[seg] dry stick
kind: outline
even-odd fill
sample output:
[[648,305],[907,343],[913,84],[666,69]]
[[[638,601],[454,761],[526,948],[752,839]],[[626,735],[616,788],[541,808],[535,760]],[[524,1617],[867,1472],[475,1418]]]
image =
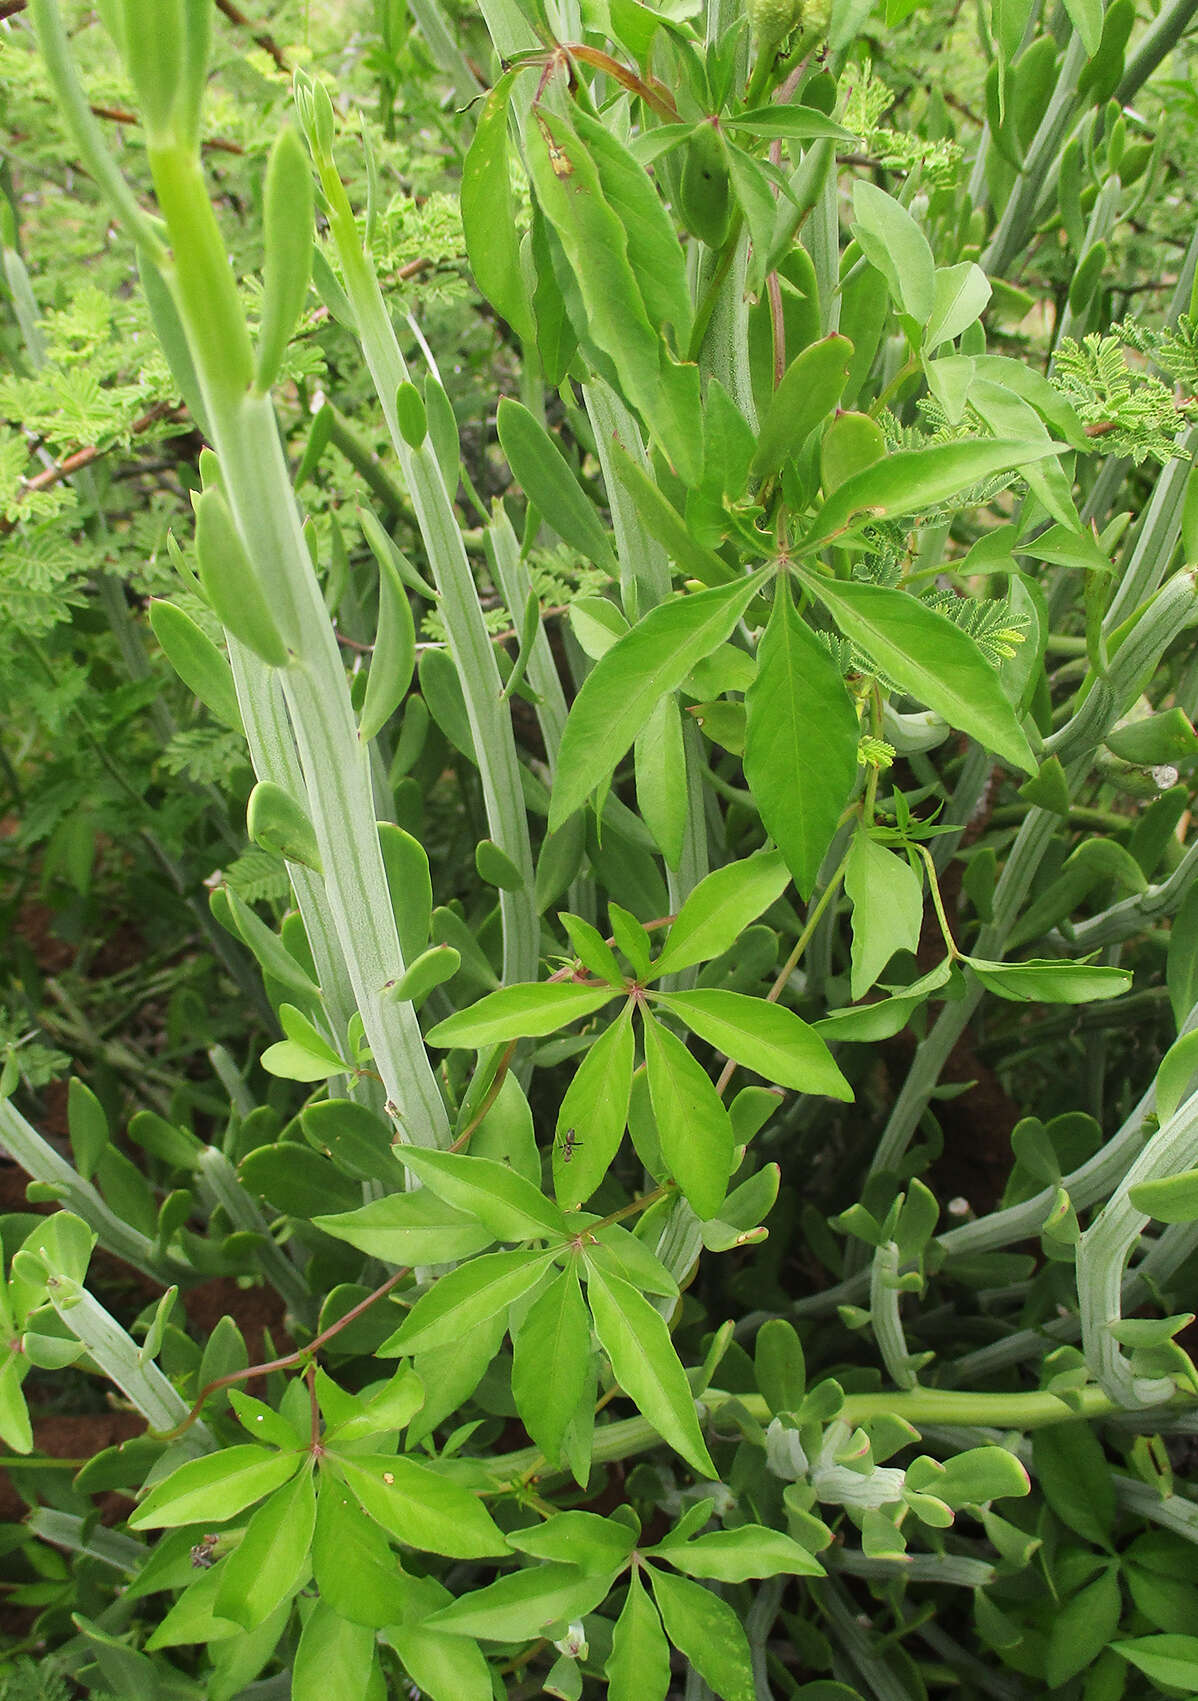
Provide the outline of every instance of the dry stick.
[[186,1417],[172,1429],[164,1432],[148,1431],[155,1439],[172,1440],[183,1434],[197,1419],[208,1396],[222,1388],[279,1370],[288,1368],[308,1358],[394,1288],[411,1271],[409,1266],[397,1270],[383,1283],[334,1323],[319,1333],[304,1346],[287,1355],[265,1363],[256,1364],[213,1380],[202,1389]]
[[[124,108],[94,104],[90,104],[90,110],[94,115],[120,124],[135,126],[141,125],[136,113]],[[212,138],[202,141],[201,147],[208,150],[225,152],[237,155],[243,155],[245,151],[242,145],[223,138]]]
[[255,30],[253,23],[231,0],[216,0],[217,7],[234,26],[250,29],[254,42],[268,54],[283,73],[291,75],[291,68],[283,51],[268,32]]

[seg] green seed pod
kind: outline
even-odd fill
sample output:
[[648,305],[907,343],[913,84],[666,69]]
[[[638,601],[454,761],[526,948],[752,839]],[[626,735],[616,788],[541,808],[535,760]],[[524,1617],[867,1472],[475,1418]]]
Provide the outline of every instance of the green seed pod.
[[687,230],[710,247],[719,249],[727,238],[733,210],[729,172],[722,139],[713,124],[704,123],[697,128],[687,144],[680,184],[678,212]]
[[800,0],[747,0],[746,11],[753,37],[759,48],[772,48],[784,40],[801,22],[803,9]]

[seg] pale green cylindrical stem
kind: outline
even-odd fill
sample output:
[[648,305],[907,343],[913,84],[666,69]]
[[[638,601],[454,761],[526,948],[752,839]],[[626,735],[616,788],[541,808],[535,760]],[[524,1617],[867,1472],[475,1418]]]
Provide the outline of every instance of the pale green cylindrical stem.
[[1159,472],[1139,525],[1122,576],[1103,621],[1103,632],[1109,636],[1158,588],[1168,570],[1181,534],[1181,525],[1186,489],[1198,444],[1198,427],[1179,436],[1176,456]]
[[1084,955],[1109,944],[1120,942],[1142,932],[1153,922],[1174,914],[1180,907],[1198,874],[1198,843],[1194,843],[1186,852],[1174,871],[1164,881],[1150,887],[1144,893],[1131,895],[1096,915],[1076,924],[1068,939],[1057,931],[1049,935],[1048,940],[1052,948]]
[[670,591],[670,568],[664,549],[646,532],[633,500],[614,471],[612,448],[616,442],[648,473],[652,471],[638,424],[621,399],[602,379],[595,379],[583,387],[584,403],[594,432],[596,449],[608,498],[620,572],[621,598],[625,615],[631,623],[661,601]]
[[260,1244],[261,1271],[297,1318],[311,1324],[313,1310],[319,1298],[310,1292],[299,1272],[272,1238],[269,1225],[256,1203],[246,1190],[230,1160],[217,1147],[208,1146],[200,1157],[196,1173],[199,1184],[210,1206],[220,1206],[234,1229],[254,1235]]
[[1137,1378],[1108,1325],[1121,1318],[1123,1272],[1128,1258],[1150,1217],[1130,1204],[1129,1191],[1139,1183],[1164,1178],[1198,1167],[1198,1100],[1198,1096],[1184,1103],[1148,1142],[1096,1219],[1083,1234],[1077,1251],[1077,1281],[1084,1352],[1091,1370],[1114,1401],[1128,1408],[1156,1404],[1173,1392],[1171,1378]]
[[892,1240],[878,1247],[871,1267],[870,1286],[870,1321],[876,1343],[892,1381],[900,1389],[913,1389],[916,1385],[916,1376],[911,1364],[901,1317],[901,1300],[897,1280],[899,1269],[898,1247]]
[[842,298],[839,286],[840,258],[839,187],[837,171],[834,166],[824,174],[820,192],[803,227],[801,240],[813,263],[818,287],[822,336],[827,336],[838,331]]
[[[1087,254],[1093,245],[1108,238],[1115,225],[1120,201],[1123,193],[1122,184],[1117,176],[1111,176],[1104,182],[1091,211],[1081,251],[1077,257],[1079,261]],[[1084,330],[1084,321],[1089,317],[1090,303],[1089,298],[1082,307],[1081,317],[1083,322],[1079,323],[1071,305],[1067,304],[1056,333],[1055,345],[1057,349],[1066,337],[1076,337],[1079,330]]]
[[1068,127],[1077,108],[1077,82],[1088,59],[1080,37],[1075,31],[1066,51],[1054,93],[1026,156],[1023,170],[1010,196],[999,223],[979,263],[990,276],[1003,276],[1024,245],[1047,178],[1055,169]]
[[[537,630],[527,668],[527,679],[540,700],[535,711],[545,745],[550,774],[556,773],[558,751],[567,714],[567,705],[548,637],[542,624]],[[518,626],[532,585],[530,576],[520,553],[520,547],[504,507],[497,503],[486,537],[488,557],[514,624]]]
[[1170,0],[1154,18],[1126,67],[1114,98],[1122,105],[1131,102],[1142,85],[1181,38],[1198,10],[1198,0]]
[[168,1259],[156,1259],[153,1244],[143,1233],[121,1221],[109,1208],[99,1193],[33,1128],[7,1098],[0,1101],[0,1148],[34,1181],[57,1188],[62,1207],[80,1216],[95,1233],[104,1249],[156,1281],[187,1274],[187,1266]]
[[411,381],[373,268],[364,252],[346,193],[331,158],[316,160],[329,209],[330,223],[364,353],[404,476],[439,595],[449,649],[457,667],[478,762],[490,835],[521,874],[521,887],[499,893],[504,943],[503,977],[506,982],[529,981],[537,977],[540,935],[535,909],[532,858],[511,717],[460,532],[438,463],[429,442],[413,450],[400,429],[395,400],[399,384]]
[[[153,1362],[140,1363],[138,1345],[87,1290],[69,1277],[52,1275],[49,1296],[56,1312],[74,1336],[83,1343],[96,1366],[126,1394],[154,1430],[170,1430],[188,1416],[188,1405]],[[176,1445],[184,1453],[196,1455],[211,1451],[217,1443],[201,1420],[193,1424]]]

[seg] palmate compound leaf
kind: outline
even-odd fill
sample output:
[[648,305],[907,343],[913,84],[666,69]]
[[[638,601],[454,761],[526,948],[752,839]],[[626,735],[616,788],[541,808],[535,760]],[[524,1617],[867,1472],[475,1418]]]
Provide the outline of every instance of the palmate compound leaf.
[[669,599],[650,611],[603,655],[586,679],[568,715],[560,749],[550,813],[550,831],[556,830],[614,770],[647,722],[659,698],[677,689],[699,661],[726,640],[768,574],[764,570],[733,584]]
[[599,1340],[610,1361],[617,1382],[651,1424],[700,1476],[713,1479],[718,1476],[701,1434],[689,1383],[677,1356],[664,1319],[634,1287],[590,1263],[588,1271],[588,1298]]
[[673,1013],[691,1030],[733,1060],[778,1085],[852,1102],[853,1092],[819,1035],[793,1012],[775,1002],[721,989],[700,989],[692,992],[654,995],[655,1001]]

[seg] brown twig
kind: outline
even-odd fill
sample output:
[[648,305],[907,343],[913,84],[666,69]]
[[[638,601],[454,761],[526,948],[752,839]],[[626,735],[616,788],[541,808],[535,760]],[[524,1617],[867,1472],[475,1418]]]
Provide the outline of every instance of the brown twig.
[[254,42],[268,54],[283,73],[290,75],[291,68],[283,51],[268,32],[256,30],[250,19],[230,0],[216,0],[217,7],[228,20],[237,27],[249,29],[252,33]]
[[197,1419],[207,1399],[222,1388],[290,1367],[306,1360],[394,1288],[411,1271],[409,1266],[397,1270],[382,1284],[304,1346],[287,1355],[264,1363],[256,1364],[213,1380],[201,1390],[187,1416],[172,1429],[164,1432],[148,1431],[155,1439],[172,1440],[182,1435]]

